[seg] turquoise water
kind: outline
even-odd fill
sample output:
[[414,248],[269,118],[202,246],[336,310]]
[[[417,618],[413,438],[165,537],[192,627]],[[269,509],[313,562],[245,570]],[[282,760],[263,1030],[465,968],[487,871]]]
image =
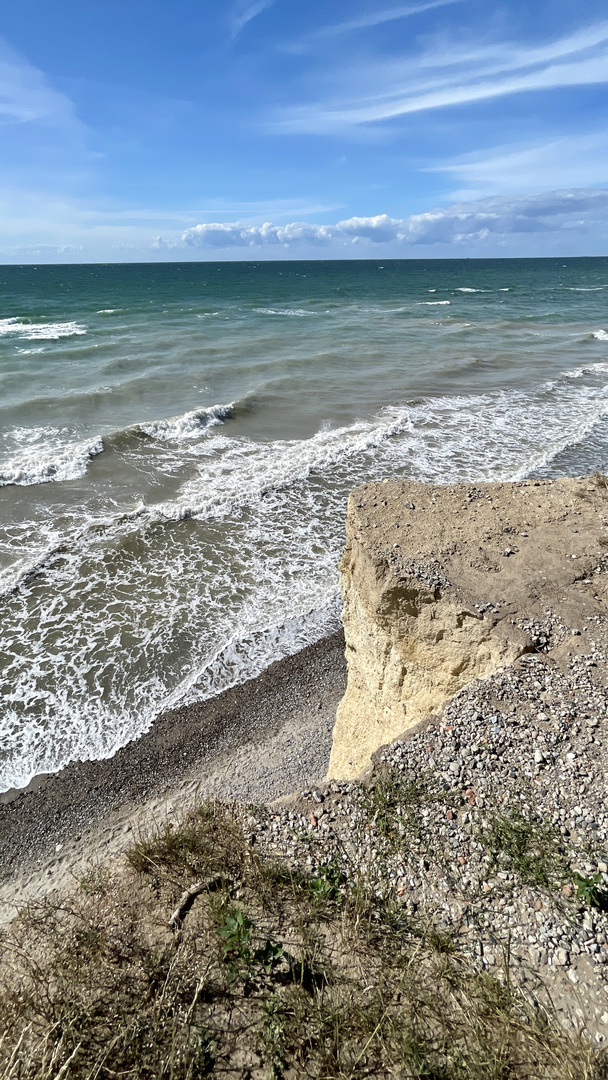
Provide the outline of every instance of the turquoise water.
[[0,267],[0,656],[3,706],[0,721],[0,790],[25,785],[34,774],[59,768],[70,760],[106,756],[147,728],[162,707],[215,694],[334,628],[338,616],[337,573],[347,493],[356,483],[390,475],[449,481],[582,473],[608,465],[608,259],[570,259],[132,265]]

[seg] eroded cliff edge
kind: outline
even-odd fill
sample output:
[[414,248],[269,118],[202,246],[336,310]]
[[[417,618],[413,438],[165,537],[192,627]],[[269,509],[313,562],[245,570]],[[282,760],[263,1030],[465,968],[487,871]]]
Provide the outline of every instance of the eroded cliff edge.
[[340,567],[348,675],[348,687],[336,715],[329,776],[345,779],[359,775],[369,763],[372,753],[442,707],[459,689],[536,649],[551,653],[553,662],[561,664],[587,617],[602,614],[608,575],[598,574],[606,557],[608,502],[605,480],[598,478],[443,486],[396,480],[364,485],[352,493],[348,506],[345,551]]

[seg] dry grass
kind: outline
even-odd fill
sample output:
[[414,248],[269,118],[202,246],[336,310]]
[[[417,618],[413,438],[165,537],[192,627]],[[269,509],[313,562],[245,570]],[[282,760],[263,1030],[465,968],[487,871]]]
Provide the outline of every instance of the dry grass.
[[[389,1077],[419,1080],[602,1080],[608,1076],[606,1057],[593,1051],[584,1039],[564,1035],[547,1011],[525,999],[510,983],[477,971],[433,930],[406,920],[401,908],[369,896],[361,886],[346,884],[332,865],[309,875],[256,853],[231,809],[209,802],[177,826],[140,840],[129,855],[130,866],[120,873],[93,872],[62,905],[47,903],[25,909],[1,941],[4,981],[0,996],[0,1079],[5,1080],[109,1080],[116,1077],[188,1080],[200,1077],[321,1078]],[[172,932],[168,922],[186,889],[199,889]],[[390,821],[395,794],[386,788],[379,799]]]

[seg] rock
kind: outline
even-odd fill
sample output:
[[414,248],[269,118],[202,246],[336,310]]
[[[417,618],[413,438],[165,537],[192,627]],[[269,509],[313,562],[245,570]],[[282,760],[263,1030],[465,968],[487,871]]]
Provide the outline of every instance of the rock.
[[[347,690],[337,712],[328,777],[355,778],[369,765],[372,753],[431,715],[440,712],[445,703],[468,684],[514,662],[530,648],[547,653],[570,636],[570,628],[548,605],[545,583],[551,581],[551,594],[560,605],[579,578],[597,566],[598,555],[585,550],[598,526],[593,494],[587,500],[575,499],[578,481],[563,478],[548,486],[519,483],[440,486],[401,480],[365,485],[352,494],[348,507],[345,550],[340,569],[348,676]],[[509,560],[499,558],[504,552],[503,530],[517,532],[525,520],[529,534],[524,549],[508,548]],[[573,553],[581,557],[575,568],[570,557]],[[577,611],[577,622],[584,623],[583,613]],[[574,519],[579,533],[570,532]],[[578,602],[573,590],[571,607]]]

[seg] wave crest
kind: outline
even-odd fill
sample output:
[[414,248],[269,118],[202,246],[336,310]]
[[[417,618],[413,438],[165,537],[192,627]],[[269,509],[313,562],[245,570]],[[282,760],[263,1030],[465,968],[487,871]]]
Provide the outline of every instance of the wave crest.
[[87,328],[74,321],[59,323],[27,323],[15,318],[0,319],[0,337],[15,333],[22,340],[57,340],[64,337],[83,335],[87,334]]
[[233,417],[234,411],[234,402],[227,405],[216,404],[208,407],[204,407],[175,416],[137,425],[137,429],[152,438],[168,441],[179,441],[195,438],[209,428],[223,424],[225,420]]
[[[63,438],[57,429],[43,429],[23,431],[23,438],[28,440],[27,444],[12,454],[0,468],[0,487],[15,485],[24,486],[77,479],[85,474],[90,459],[103,451],[103,444],[101,438],[97,437],[78,442],[70,442]],[[11,432],[14,439],[20,432]]]

